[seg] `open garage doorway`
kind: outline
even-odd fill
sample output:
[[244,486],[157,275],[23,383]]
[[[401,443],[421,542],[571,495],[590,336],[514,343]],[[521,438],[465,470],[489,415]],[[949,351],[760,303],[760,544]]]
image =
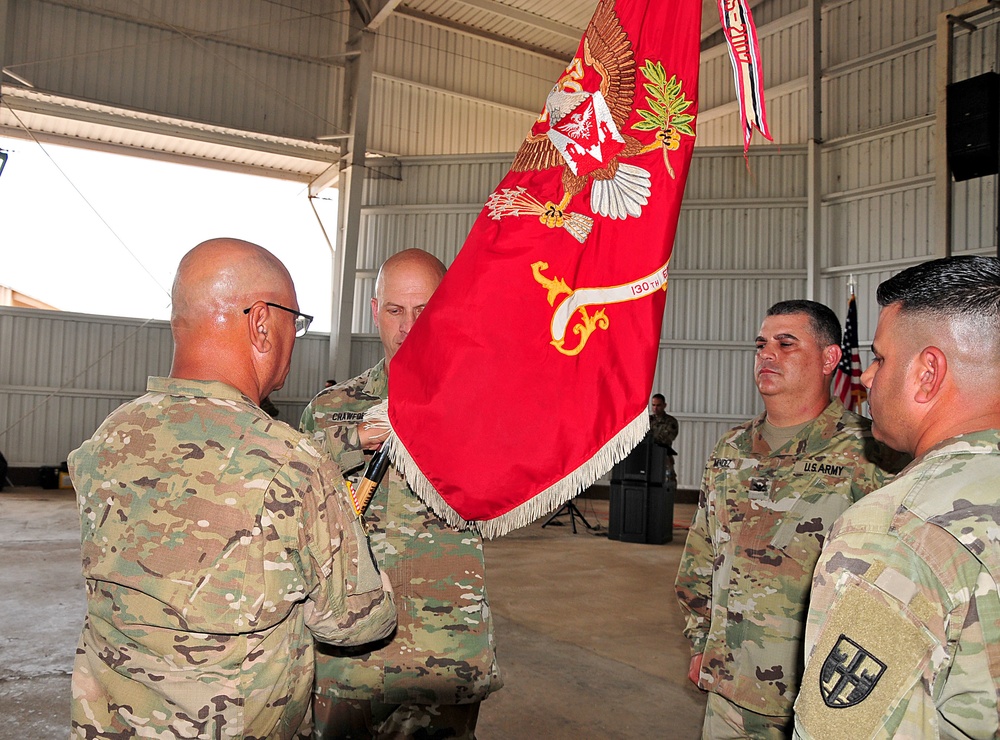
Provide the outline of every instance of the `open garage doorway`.
[[286,264],[295,280],[301,309],[316,317],[312,331],[329,332],[331,309],[331,253],[327,238],[336,239],[337,193],[332,188],[310,202],[306,183],[75,147],[0,137],[0,148],[9,155],[0,177],[0,285],[61,310],[92,314],[161,319],[169,319],[169,290],[179,258],[199,241],[220,236],[243,238],[268,248]]

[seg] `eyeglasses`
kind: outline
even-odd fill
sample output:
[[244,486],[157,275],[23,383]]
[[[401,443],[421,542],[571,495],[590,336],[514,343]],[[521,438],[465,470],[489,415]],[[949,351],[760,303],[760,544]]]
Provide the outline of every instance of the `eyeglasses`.
[[[295,325],[295,337],[301,337],[306,333],[314,318],[313,316],[305,314],[276,303],[268,302],[263,302],[265,305],[283,310],[292,314],[295,316],[294,327]],[[248,314],[252,308],[252,306],[243,310],[243,314]]]

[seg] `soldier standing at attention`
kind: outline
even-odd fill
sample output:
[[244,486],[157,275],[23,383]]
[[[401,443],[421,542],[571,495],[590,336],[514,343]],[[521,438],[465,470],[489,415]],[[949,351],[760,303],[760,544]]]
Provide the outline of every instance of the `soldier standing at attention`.
[[173,287],[171,325],[175,348],[170,378],[149,378],[148,394],[113,411],[90,440],[70,455],[69,466],[82,514],[82,555],[87,594],[87,613],[72,678],[72,733],[73,737],[306,738],[310,735],[314,639],[351,646],[386,636],[395,624],[394,604],[373,561],[365,535],[350,513],[347,488],[334,463],[317,452],[310,438],[269,417],[259,406],[260,398],[281,387],[287,375],[295,337],[305,333],[311,318],[299,312],[292,280],[279,260],[262,248],[239,240],[215,239],[195,247],[181,261]]
[[[482,539],[475,533],[455,530],[426,507],[391,465],[375,494],[365,517],[378,563],[393,583],[400,623],[395,634],[382,643],[359,650],[321,648],[317,654],[317,676],[315,705],[317,737],[341,740],[364,738],[473,738],[481,701],[502,685],[495,659],[491,613],[487,604]],[[436,257],[420,249],[408,249],[388,258],[379,271],[371,306],[386,358],[356,378],[320,392],[302,414],[303,431],[324,430],[335,459],[348,476],[357,480],[365,469],[365,452],[379,448],[384,433],[361,422],[366,410],[387,398],[392,360],[444,275],[445,267]]]
[[816,569],[806,631],[807,666],[803,688],[796,703],[795,735],[802,738],[999,738],[998,695],[1000,691],[1000,313],[1000,260],[988,257],[956,257],[913,266],[881,284],[876,294],[882,308],[873,344],[874,361],[861,378],[869,393],[874,436],[916,458],[897,478],[838,519]]
[[676,581],[676,593],[687,618],[685,633],[693,645],[689,679],[709,693],[702,738],[786,738],[792,733],[792,707],[801,679],[803,634],[812,573],[827,531],[843,510],[882,484],[886,474],[876,463],[882,456],[870,433],[868,421],[848,411],[830,394],[831,380],[841,354],[841,331],[835,314],[823,304],[800,300],[777,303],[769,309],[756,339],[754,378],[766,412],[728,431],[720,440],[706,464],[697,511],[687,538]]

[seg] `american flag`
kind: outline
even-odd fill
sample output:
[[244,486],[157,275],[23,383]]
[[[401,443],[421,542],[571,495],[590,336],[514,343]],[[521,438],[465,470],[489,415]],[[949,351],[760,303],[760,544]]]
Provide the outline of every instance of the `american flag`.
[[860,380],[862,372],[858,344],[858,325],[856,301],[853,285],[850,285],[849,302],[841,346],[842,356],[834,375],[834,395],[840,398],[846,408],[859,413],[868,395]]

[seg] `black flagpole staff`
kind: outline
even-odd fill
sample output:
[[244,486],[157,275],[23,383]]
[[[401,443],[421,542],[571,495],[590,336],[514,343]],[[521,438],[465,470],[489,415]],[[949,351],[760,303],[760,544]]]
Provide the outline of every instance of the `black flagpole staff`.
[[387,446],[383,443],[372,457],[358,486],[356,500],[359,519],[363,517],[377,487],[384,476],[390,462]]

